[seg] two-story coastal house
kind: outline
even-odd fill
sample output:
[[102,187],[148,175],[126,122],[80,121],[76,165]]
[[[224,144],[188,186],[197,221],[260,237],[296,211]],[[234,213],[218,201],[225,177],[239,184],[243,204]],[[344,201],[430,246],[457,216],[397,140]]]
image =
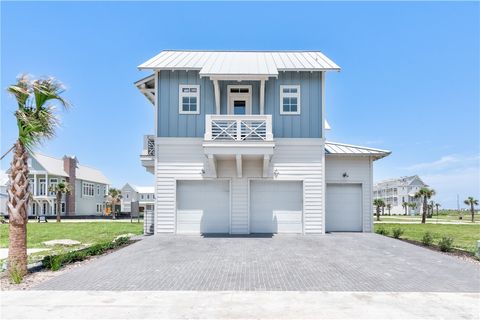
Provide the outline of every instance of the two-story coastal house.
[[153,186],[139,186],[126,183],[121,190],[122,197],[121,202],[121,212],[131,212],[131,203],[138,201],[139,205],[139,210],[142,214],[147,211],[153,211],[155,202],[155,190]]
[[[397,215],[404,214],[419,214],[422,210],[423,203],[421,198],[415,198],[415,194],[422,188],[428,186],[418,175],[414,175],[381,181],[374,185],[373,194],[374,199],[383,199],[386,204],[390,204],[391,208],[390,212]],[[402,205],[405,203],[409,204],[405,207]]]
[[57,210],[56,198],[55,193],[50,191],[50,186],[62,182],[68,182],[71,187],[71,192],[63,195],[60,209],[61,215],[73,216],[78,215],[103,215],[105,208],[105,196],[108,190],[109,182],[102,172],[93,168],[79,164],[76,157],[66,156],[60,159],[36,153],[31,155],[28,162],[30,185],[32,196],[30,202],[29,215],[33,216],[44,215],[56,215]]
[[155,133],[144,137],[144,148],[141,158],[142,165],[155,175],[155,200],[154,233],[228,233],[233,234],[280,233],[319,234],[331,231],[357,231],[370,232],[372,228],[372,175],[373,161],[389,155],[388,151],[325,141],[325,96],[326,72],[341,70],[336,64],[320,52],[314,51],[164,51],[138,67],[142,70],[150,70],[153,74],[136,82],[136,86],[154,105]]

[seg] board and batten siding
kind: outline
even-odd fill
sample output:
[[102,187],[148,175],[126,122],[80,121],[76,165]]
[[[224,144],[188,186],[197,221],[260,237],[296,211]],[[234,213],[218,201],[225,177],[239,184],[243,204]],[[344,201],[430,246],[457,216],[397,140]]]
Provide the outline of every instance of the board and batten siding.
[[[367,156],[349,156],[327,155],[325,162],[325,176],[327,187],[329,183],[342,184],[346,184],[351,183],[356,184],[360,183],[362,186],[362,207],[363,217],[362,221],[363,232],[371,232],[373,228],[372,189],[372,167],[373,159]],[[348,177],[344,178],[343,174],[348,173]]]
[[[276,149],[269,168],[271,178],[262,178],[263,164],[262,159],[243,161],[243,176],[239,179],[236,174],[236,164],[234,160],[217,160],[217,178],[230,180],[231,201],[230,210],[230,234],[244,234],[249,233],[249,185],[251,181],[260,179],[286,181],[303,181],[303,190],[304,234],[323,233],[323,172],[324,168],[322,154],[324,146],[322,139],[278,139]],[[177,180],[191,180],[212,179],[209,171],[209,167],[204,156],[201,138],[158,138],[157,143],[156,176],[155,233],[175,233],[176,207],[176,188]],[[279,173],[275,178],[273,171]],[[205,175],[201,171],[205,169]]]
[[[271,114],[273,135],[277,138],[321,138],[323,121],[321,112],[322,108],[322,87],[321,82],[323,76],[321,72],[280,72],[277,78],[269,78],[265,83],[265,114]],[[213,82],[208,78],[200,78],[198,71],[159,71],[158,76],[158,122],[157,137],[203,137],[205,132],[205,114],[215,114],[215,104]],[[200,114],[179,114],[179,85],[189,85],[200,85]],[[300,115],[280,115],[280,85],[300,85],[300,97],[301,111]],[[260,81],[219,81],[220,93],[221,114],[227,114],[227,85],[252,85],[252,114],[259,114],[260,110],[259,103]]]

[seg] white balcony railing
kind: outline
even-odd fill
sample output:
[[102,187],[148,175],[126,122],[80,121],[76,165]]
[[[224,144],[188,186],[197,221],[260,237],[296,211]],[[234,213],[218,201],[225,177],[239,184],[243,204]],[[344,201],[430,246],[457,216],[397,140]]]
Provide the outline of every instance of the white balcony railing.
[[146,135],[144,136],[144,140],[143,147],[142,156],[155,156],[155,136],[151,135]]
[[210,141],[273,141],[272,126],[272,119],[271,115],[206,115],[206,123],[205,140]]

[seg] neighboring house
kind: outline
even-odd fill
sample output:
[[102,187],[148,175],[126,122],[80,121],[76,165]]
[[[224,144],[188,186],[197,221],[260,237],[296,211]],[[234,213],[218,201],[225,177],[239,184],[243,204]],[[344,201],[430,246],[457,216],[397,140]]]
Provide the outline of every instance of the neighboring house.
[[250,51],[164,51],[155,57],[140,65],[139,69],[152,71],[151,75],[136,82],[136,86],[154,106],[154,133],[144,137],[144,149],[141,155],[142,166],[155,175],[155,198],[154,233],[228,233],[233,234],[276,233],[320,234],[331,231],[372,231],[372,179],[373,161],[389,155],[387,151],[325,141],[326,120],[325,115],[325,76],[327,72],[341,70],[336,64],[319,51],[278,51],[272,52]]
[[0,173],[0,215],[6,215],[7,213],[7,203],[8,199],[7,186],[9,179],[8,175],[2,171]]
[[[403,177],[382,181],[375,184],[373,190],[374,199],[383,199],[385,203],[391,205],[391,214],[405,214],[405,208],[401,205],[405,202],[412,204],[417,204],[414,208],[410,206],[407,207],[407,214],[417,214],[422,212],[423,201],[419,198],[415,198],[415,194],[423,187],[428,187],[417,174],[413,176]],[[387,213],[386,208],[384,213]]]
[[131,202],[138,201],[139,205],[139,212],[143,213],[147,211],[153,211],[155,202],[155,191],[153,186],[138,186],[127,183],[121,189],[122,198],[121,201],[121,212],[131,212]]
[[62,215],[72,216],[75,215],[103,215],[105,208],[105,196],[107,192],[109,184],[108,179],[99,170],[79,164],[76,157],[69,156],[65,156],[61,159],[54,158],[36,153],[31,155],[28,162],[29,168],[29,175],[32,198],[30,202],[29,215],[56,215],[57,207],[55,193],[49,191],[50,186],[62,182],[68,182],[71,186],[71,192],[63,196],[60,210]]

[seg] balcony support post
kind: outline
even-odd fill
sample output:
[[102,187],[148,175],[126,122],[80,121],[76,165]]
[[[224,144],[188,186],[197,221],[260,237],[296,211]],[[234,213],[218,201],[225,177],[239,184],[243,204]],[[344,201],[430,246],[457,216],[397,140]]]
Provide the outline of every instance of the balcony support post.
[[260,109],[260,114],[263,115],[264,113],[264,107],[265,97],[264,99],[265,93],[265,80],[260,80],[260,99],[259,103]]
[[220,92],[218,80],[213,80],[214,91],[215,101],[215,106],[216,114],[219,115],[220,113]]

